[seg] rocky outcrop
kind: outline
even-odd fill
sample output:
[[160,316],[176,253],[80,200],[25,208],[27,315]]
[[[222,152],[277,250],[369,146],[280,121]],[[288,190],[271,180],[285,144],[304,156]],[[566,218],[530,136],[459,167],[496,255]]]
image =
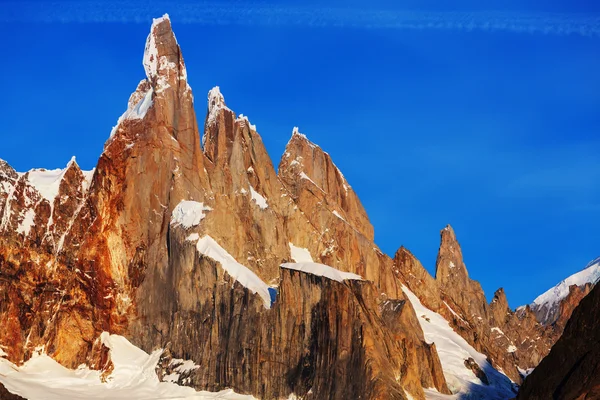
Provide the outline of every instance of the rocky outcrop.
[[537,400],[546,399],[593,399],[600,398],[600,286],[596,286],[579,304],[574,311],[566,326],[563,334],[553,347],[548,356],[543,359],[539,365],[525,380],[518,394],[517,399]]

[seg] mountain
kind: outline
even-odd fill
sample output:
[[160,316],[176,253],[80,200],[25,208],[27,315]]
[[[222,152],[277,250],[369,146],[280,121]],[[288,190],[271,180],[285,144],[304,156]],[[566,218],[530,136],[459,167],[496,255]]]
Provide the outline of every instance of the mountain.
[[36,399],[50,386],[58,398],[130,397],[149,392],[158,399],[165,393],[182,393],[181,398],[197,398],[198,394],[185,386],[236,399],[244,394],[258,398],[347,399],[512,398],[524,371],[537,366],[557,338],[556,331],[538,322],[529,306],[517,312],[510,309],[502,288],[488,304],[480,284],[469,277],[455,231],[449,225],[442,230],[434,278],[408,250],[401,246],[392,260],[375,245],[373,227],[358,197],[328,154],[295,127],[276,171],[258,132],[247,117],[232,112],[218,87],[209,90],[202,139],[183,57],[167,15],[154,20],[145,46],[143,65],[146,76],[136,87],[92,171],[82,171],[73,158],[64,169],[18,172],[0,160],[0,297],[0,319],[7,322],[0,332],[0,384],[20,396]]
[[[583,297],[590,291],[590,287],[596,284],[600,279],[600,257],[593,260],[582,270],[577,273],[570,276],[536,298],[530,306],[539,321],[546,325],[553,324],[562,317],[561,308],[566,299],[575,295],[579,298]],[[577,291],[581,294],[576,295]],[[576,300],[575,304],[579,303]]]
[[564,400],[571,399],[600,399],[600,285],[596,285],[592,291],[583,299],[575,309],[566,326],[563,334],[552,349],[550,353],[531,374],[525,380],[519,392],[517,399],[537,400],[548,399]]

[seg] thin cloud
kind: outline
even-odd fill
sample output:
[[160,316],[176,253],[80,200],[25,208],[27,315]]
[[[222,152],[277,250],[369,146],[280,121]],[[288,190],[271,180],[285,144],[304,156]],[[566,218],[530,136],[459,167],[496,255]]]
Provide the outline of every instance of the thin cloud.
[[147,23],[154,17],[160,16],[167,10],[178,23],[197,24],[210,26],[223,25],[254,26],[290,26],[409,30],[435,30],[505,32],[551,35],[573,35],[593,37],[600,37],[600,14],[521,13],[517,12],[436,12],[362,9],[352,8],[327,8],[241,3],[227,4],[211,2],[183,3],[155,2],[143,4],[132,2],[97,1],[79,2],[51,2],[14,1],[4,2],[0,15],[0,22],[89,23]]

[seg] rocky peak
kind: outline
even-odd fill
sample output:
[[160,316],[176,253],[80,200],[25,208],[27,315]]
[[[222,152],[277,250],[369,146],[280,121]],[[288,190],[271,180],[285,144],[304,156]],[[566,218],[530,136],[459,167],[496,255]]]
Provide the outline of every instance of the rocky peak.
[[497,289],[492,300],[490,304],[494,304],[498,307],[503,310],[508,311],[510,310],[508,304],[505,293],[503,288],[498,288],[500,289]]
[[435,277],[442,287],[457,286],[466,286],[469,280],[468,275],[463,259],[461,248],[456,238],[455,232],[451,226],[447,225],[440,233],[441,237],[441,242],[436,263],[436,273]]
[[232,150],[235,132],[234,126],[235,122],[235,114],[226,106],[224,98],[218,85],[209,91],[208,96],[208,105],[206,118],[204,128],[204,134],[202,138],[202,144],[205,156],[215,164],[228,162]]
[[487,301],[479,283],[470,279],[465,265],[463,261],[462,251],[453,228],[449,225],[440,231],[441,241],[436,262],[436,273],[435,278],[446,297],[462,309],[463,313],[471,318],[478,317],[486,319],[487,315]]
[[181,79],[187,85],[187,74],[179,46],[172,30],[171,23],[167,13],[160,18],[154,19],[150,32],[147,38],[143,60],[143,64],[147,77],[156,93],[159,93],[169,86],[174,87],[178,86]]
[[507,299],[503,288],[499,288],[494,294],[494,296],[490,304],[489,310],[490,316],[490,325],[495,326],[503,326],[508,315],[511,311],[509,307]]
[[312,197],[315,201],[324,203],[329,211],[338,218],[347,223],[363,235],[371,242],[374,237],[373,228],[361,203],[341,172],[333,162],[329,154],[313,143],[295,127],[280,162],[279,169],[279,175],[282,180],[295,199],[302,197]]

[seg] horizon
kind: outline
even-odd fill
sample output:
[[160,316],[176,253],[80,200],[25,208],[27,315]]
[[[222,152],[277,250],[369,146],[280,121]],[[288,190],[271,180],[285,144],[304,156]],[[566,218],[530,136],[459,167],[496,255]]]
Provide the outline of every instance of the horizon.
[[[593,22],[585,32],[533,29],[483,29],[481,25],[382,28],[264,24],[243,25],[234,21],[222,26],[194,22],[180,23],[170,14],[196,98],[195,109],[201,135],[206,111],[205,93],[213,86],[221,86],[228,107],[255,123],[275,167],[294,126],[329,153],[359,197],[375,229],[375,241],[389,257],[404,244],[434,277],[440,230],[448,223],[455,229],[470,277],[482,284],[489,302],[496,288],[504,287],[511,308],[528,303],[599,256],[595,223],[600,216],[597,152],[599,147],[597,107],[600,101],[599,55],[591,51],[600,40]],[[5,21],[2,34],[17,33],[6,52],[21,56],[0,67],[10,96],[1,98],[5,144],[1,157],[17,170],[63,168],[73,154],[83,170],[93,168],[137,81],[143,78],[142,51],[152,21],[94,22],[65,18],[63,22]],[[192,44],[209,33],[217,38],[199,49]],[[207,55],[214,55],[217,62],[206,62]],[[58,97],[49,103],[46,92]],[[402,50],[400,58],[388,50]],[[98,83],[97,76],[108,78]]]

